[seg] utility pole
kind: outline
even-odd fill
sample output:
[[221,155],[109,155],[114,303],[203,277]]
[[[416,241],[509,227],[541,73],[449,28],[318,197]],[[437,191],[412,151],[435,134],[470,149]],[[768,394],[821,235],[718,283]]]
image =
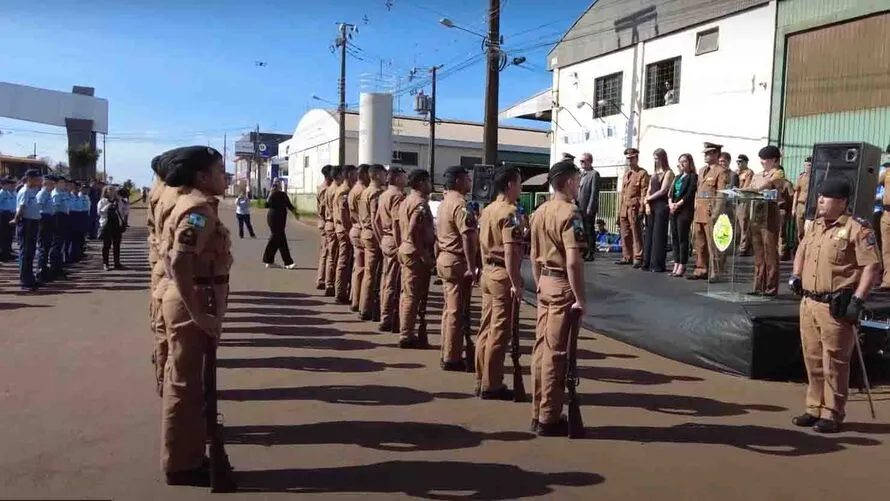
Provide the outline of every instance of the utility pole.
[[[256,168],[257,184],[257,191],[261,193],[260,187],[259,176],[259,170],[260,172],[259,163],[259,128],[258,124],[257,124],[253,142],[254,150],[253,162],[254,162]],[[248,182],[252,184],[252,179],[250,179],[250,171],[248,174]]]
[[429,120],[430,124],[429,139],[429,171],[431,182],[435,186],[435,178],[434,174],[435,168],[435,154],[436,114],[436,92],[437,70],[443,66],[441,65],[430,67],[431,81],[431,91],[429,111]]
[[339,104],[338,108],[339,122],[339,164],[344,165],[346,161],[346,91],[346,64],[347,44],[352,32],[355,31],[355,26],[347,23],[339,23],[339,36],[335,44],[340,48],[340,67],[339,90]]
[[107,134],[103,134],[103,147],[102,151],[103,167],[103,181],[107,183],[108,181],[106,163],[107,155],[106,142],[106,138]]
[[485,111],[483,131],[483,164],[490,165],[495,165],[497,160],[498,140],[498,108],[499,96],[500,44],[499,20],[500,16],[500,0],[490,0],[488,23],[489,28],[487,39],[488,62],[486,78],[486,90]]

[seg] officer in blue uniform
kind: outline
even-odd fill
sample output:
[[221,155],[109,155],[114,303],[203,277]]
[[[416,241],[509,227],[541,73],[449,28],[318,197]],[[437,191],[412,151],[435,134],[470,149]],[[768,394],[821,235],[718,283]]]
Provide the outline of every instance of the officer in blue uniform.
[[12,251],[13,243],[14,229],[10,223],[15,216],[16,206],[16,195],[14,191],[15,181],[12,177],[0,178],[0,212],[0,261],[11,261],[15,257]]
[[70,228],[69,237],[63,249],[63,259],[66,264],[74,264],[80,260],[80,237],[82,232],[84,212],[84,208],[80,194],[80,184],[76,181],[68,181],[69,211],[69,224]]
[[27,170],[24,176],[23,185],[16,194],[16,212],[10,224],[16,225],[19,254],[20,279],[22,290],[32,292],[38,285],[33,272],[33,266],[41,217],[40,208],[36,196],[42,181],[40,174],[37,170]]
[[65,188],[66,178],[59,176],[56,187],[52,192],[52,200],[56,211],[55,228],[50,256],[50,272],[53,278],[58,278],[67,279],[64,268],[63,250],[70,230],[69,223],[69,200]]
[[39,206],[40,219],[36,246],[37,268],[36,278],[38,282],[45,283],[53,279],[50,269],[51,251],[55,232],[56,220],[56,209],[51,196],[58,178],[54,175],[49,174],[43,178],[43,186],[36,194],[36,200]]
[[86,242],[90,227],[90,208],[89,187],[86,182],[81,182],[79,188],[79,193],[78,195],[80,219],[79,228],[76,245],[76,261],[79,262],[84,258],[87,246]]

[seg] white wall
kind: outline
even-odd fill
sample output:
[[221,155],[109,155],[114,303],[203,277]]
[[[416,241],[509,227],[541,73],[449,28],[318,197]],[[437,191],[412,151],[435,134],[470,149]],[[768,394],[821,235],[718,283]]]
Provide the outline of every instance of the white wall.
[[[743,152],[752,159],[751,167],[758,171],[757,151],[768,142],[769,119],[775,25],[775,1],[766,6],[650,41],[638,47],[638,99],[634,107],[639,119],[631,137],[632,145],[641,151],[641,165],[652,171],[651,153],[657,148],[665,148],[673,166],[681,153],[691,153],[699,166],[703,163],[702,143],[706,141],[724,144],[724,150],[735,156]],[[619,114],[599,120],[593,120],[591,107],[574,108],[579,97],[588,102],[593,102],[595,78],[623,70],[622,109],[630,116],[634,48],[625,49],[554,72],[554,87],[558,92],[559,104],[570,109],[582,124],[581,129],[564,110],[554,116],[562,130],[554,126],[556,139],[551,149],[551,161],[557,161],[565,151],[577,155],[588,150],[594,157],[594,164],[604,176],[620,175],[621,169],[601,167],[622,163],[626,118]],[[645,91],[645,65],[681,56],[679,104],[643,110]],[[715,52],[695,56],[696,33],[719,26],[719,49]],[[590,140],[583,140],[584,127],[590,134]],[[612,138],[603,139],[611,129]]]

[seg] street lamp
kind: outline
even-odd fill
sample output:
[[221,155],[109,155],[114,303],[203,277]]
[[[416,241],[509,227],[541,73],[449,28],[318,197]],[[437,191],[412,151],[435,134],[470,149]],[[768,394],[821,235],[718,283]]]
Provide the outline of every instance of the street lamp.
[[320,97],[316,95],[312,95],[311,98],[314,100],[329,104],[335,106],[339,106],[339,105],[329,100]]
[[453,21],[447,18],[441,18],[438,23],[445,27],[457,29],[474,35],[483,39],[488,38],[484,35],[479,33],[465,28],[455,24]]

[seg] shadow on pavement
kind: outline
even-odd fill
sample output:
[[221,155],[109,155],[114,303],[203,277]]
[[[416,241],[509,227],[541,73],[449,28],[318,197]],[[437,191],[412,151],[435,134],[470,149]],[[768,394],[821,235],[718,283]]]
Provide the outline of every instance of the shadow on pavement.
[[552,473],[531,472],[512,465],[450,461],[390,461],[367,465],[329,468],[244,471],[235,473],[241,491],[293,492],[306,493],[384,493],[401,494],[426,499],[505,500],[547,495],[553,492],[552,486],[590,486],[602,483],[605,478],[599,474],[578,472]]
[[[288,306],[282,307],[250,307],[236,306],[227,309],[227,313],[232,313],[258,315],[280,316],[281,315],[306,315],[315,316],[320,314],[318,310],[302,309]],[[230,297],[229,299],[230,303],[240,301]]]
[[582,404],[588,406],[606,407],[637,408],[667,414],[700,417],[718,417],[743,415],[753,411],[768,412],[778,412],[788,410],[783,407],[770,405],[752,404],[748,405],[724,402],[704,397],[660,394],[630,393],[596,393],[580,395]]
[[220,346],[227,347],[268,348],[291,348],[325,350],[346,351],[371,350],[376,348],[380,345],[368,341],[338,338],[271,338],[235,338],[229,339],[223,338],[220,342]]
[[[346,333],[340,330],[294,325],[286,325],[288,326],[276,325],[238,326],[224,325],[223,332],[224,334],[262,334],[276,336],[320,337],[335,337],[344,336]],[[228,318],[225,323],[228,324]]]
[[50,306],[48,305],[36,304],[16,303],[0,303],[0,311],[19,309],[28,308],[42,308]]
[[219,400],[244,401],[310,400],[338,404],[369,406],[392,405],[402,406],[422,404],[432,401],[436,398],[449,399],[465,399],[472,398],[471,394],[448,393],[438,393],[434,394],[407,387],[372,385],[359,385],[355,386],[341,385],[330,385],[326,386],[313,386],[222,390],[218,392]]
[[[579,348],[577,352],[577,356],[578,360],[604,360],[609,358],[622,359],[635,359],[639,356],[629,354],[611,353],[603,353],[595,351],[589,349]],[[529,345],[520,345],[520,353],[525,356],[532,356],[533,346]]]
[[264,368],[287,369],[311,372],[332,373],[361,373],[378,372],[388,369],[415,369],[424,368],[424,365],[415,363],[401,363],[389,364],[365,359],[322,356],[317,357],[285,357],[251,358],[219,359],[217,363],[219,368]]
[[702,378],[691,376],[674,376],[657,373],[641,369],[636,369],[613,367],[590,366],[586,367],[578,367],[579,376],[584,379],[598,380],[604,382],[623,384],[652,385],[668,384],[676,381],[683,382],[699,382],[704,380]]
[[356,445],[367,448],[386,451],[407,452],[463,449],[477,447],[487,440],[509,442],[531,440],[536,435],[524,432],[499,432],[491,433],[477,432],[457,425],[447,424],[414,422],[354,421],[337,421],[298,425],[274,425],[226,426],[225,431],[227,444],[276,445],[310,445],[333,444]]
[[331,320],[324,318],[317,314],[310,316],[298,316],[298,313],[290,314],[285,311],[281,311],[286,314],[279,316],[264,316],[260,315],[254,316],[250,316],[226,317],[225,323],[253,323],[270,325],[287,326],[318,325],[331,324]]
[[881,445],[880,441],[870,438],[842,436],[825,436],[796,430],[766,427],[753,425],[727,425],[686,423],[680,425],[665,427],[610,426],[586,429],[586,438],[598,440],[611,440],[641,443],[685,443],[723,445],[767,455],[795,457],[830,453],[845,450],[847,445],[868,446]]

